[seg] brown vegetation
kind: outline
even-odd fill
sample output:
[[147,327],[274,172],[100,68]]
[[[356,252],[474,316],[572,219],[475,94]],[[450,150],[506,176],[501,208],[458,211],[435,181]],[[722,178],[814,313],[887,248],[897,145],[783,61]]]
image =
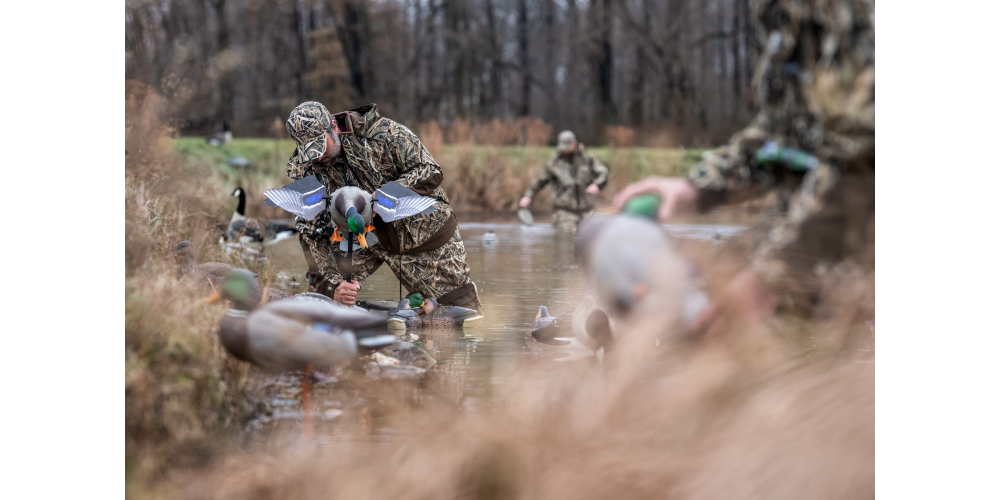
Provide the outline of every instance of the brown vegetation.
[[[470,410],[447,396],[446,361],[436,366],[424,382],[346,380],[360,409],[335,424],[332,439],[303,442],[299,436],[283,436],[247,446],[243,429],[259,398],[260,373],[230,359],[218,345],[214,331],[223,306],[203,306],[194,285],[175,280],[174,244],[188,238],[201,250],[201,260],[226,260],[216,244],[219,214],[231,209],[231,183],[246,182],[256,190],[282,182],[270,174],[223,174],[171,154],[165,139],[173,132],[160,124],[161,99],[141,86],[129,84],[126,97],[126,235],[125,418],[127,495],[173,498],[717,498],[751,496],[774,498],[853,498],[874,496],[874,336],[864,322],[874,317],[874,276],[846,267],[831,270],[815,319],[777,319],[758,329],[728,322],[701,336],[679,335],[673,319],[654,306],[627,325],[619,347],[602,362],[555,363],[543,356],[520,367],[517,376],[499,385],[491,406]],[[446,170],[449,195],[460,203],[508,207],[548,154],[545,148],[527,145],[518,150],[476,145],[476,127],[469,125],[467,143],[444,147],[445,130],[427,123],[420,134]],[[621,146],[604,151],[616,183],[642,173],[638,150],[626,146],[630,133],[623,129],[612,131]],[[726,251],[694,254],[714,292],[739,268],[739,254]],[[267,267],[256,269],[266,281],[274,278]]]

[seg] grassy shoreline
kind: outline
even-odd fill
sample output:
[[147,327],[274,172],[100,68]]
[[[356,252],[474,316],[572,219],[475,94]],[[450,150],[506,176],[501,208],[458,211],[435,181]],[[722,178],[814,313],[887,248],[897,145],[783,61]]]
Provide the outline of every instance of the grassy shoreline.
[[[470,212],[513,211],[520,196],[554,151],[554,147],[532,146],[494,146],[467,144],[450,145],[430,145],[429,149],[444,171],[443,185],[455,210]],[[265,189],[282,185],[291,181],[284,174],[286,161],[295,147],[292,139],[236,138],[229,144],[218,147],[207,144],[201,137],[181,137],[170,140],[170,147],[191,162],[205,165],[218,180],[235,187],[236,183],[262,185]],[[589,148],[610,170],[609,183],[598,198],[598,205],[610,203],[611,195],[625,185],[650,175],[669,176],[682,175],[699,160],[703,149],[635,147],[631,148],[595,147]],[[532,205],[541,211],[549,210],[550,202],[549,189],[544,189]],[[227,160],[233,157],[244,157],[253,164],[249,169],[237,169],[228,165]],[[267,214],[277,218],[281,214]]]

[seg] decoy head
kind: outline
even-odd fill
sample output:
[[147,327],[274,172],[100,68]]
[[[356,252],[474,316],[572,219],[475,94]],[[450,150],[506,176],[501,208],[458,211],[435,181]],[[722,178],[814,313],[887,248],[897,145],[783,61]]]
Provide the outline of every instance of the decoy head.
[[260,301],[260,293],[256,281],[256,276],[252,273],[244,269],[233,269],[226,274],[221,284],[220,290],[205,300],[212,303],[220,298],[225,298],[233,302],[234,308],[239,310],[250,311],[257,307]]
[[436,299],[432,297],[425,299],[421,305],[418,315],[428,315],[432,313],[438,306]]
[[661,197],[655,194],[645,193],[634,196],[626,201],[622,209],[622,213],[645,217],[655,221],[658,220],[658,214],[661,202]]
[[424,301],[424,297],[419,292],[415,292],[410,294],[405,298],[408,300],[409,306],[412,310],[416,308],[421,307]]
[[242,188],[241,187],[238,187],[232,192],[231,196],[240,196],[243,192]]
[[180,242],[177,246],[175,250],[178,261],[178,276],[181,276],[187,273],[196,263],[197,256],[193,245],[190,241],[186,240]]
[[546,306],[542,305],[544,306],[539,306],[539,310],[535,317],[534,321],[538,321],[543,318],[549,317],[550,316]]
[[363,217],[353,205],[347,209],[346,216],[347,216],[348,228],[352,234],[356,234],[361,247],[367,247],[367,243],[365,239],[366,225]]

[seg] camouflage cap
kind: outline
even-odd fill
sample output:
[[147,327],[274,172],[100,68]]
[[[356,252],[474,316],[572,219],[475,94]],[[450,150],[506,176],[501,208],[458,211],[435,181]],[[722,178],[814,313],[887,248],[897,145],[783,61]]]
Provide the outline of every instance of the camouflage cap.
[[573,132],[567,130],[562,132],[558,135],[557,146],[558,150],[561,152],[569,151],[573,146],[576,142],[576,138]]
[[286,130],[295,141],[297,146],[297,163],[304,164],[320,157],[324,154],[326,149],[325,138],[327,130],[331,128],[331,115],[322,103],[309,101],[300,104],[292,111],[286,123]]

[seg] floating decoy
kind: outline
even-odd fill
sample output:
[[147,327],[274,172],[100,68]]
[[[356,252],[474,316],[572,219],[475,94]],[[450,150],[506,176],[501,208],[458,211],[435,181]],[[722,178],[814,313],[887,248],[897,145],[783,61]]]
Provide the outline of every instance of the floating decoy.
[[497,243],[498,239],[496,234],[493,229],[490,229],[483,235],[482,240],[485,245],[493,245]]
[[477,310],[456,306],[440,306],[435,298],[425,298],[419,292],[415,292],[400,301],[395,309],[388,312],[389,319],[388,325],[391,330],[400,330],[408,328],[433,327],[465,327],[472,326],[483,318]]
[[360,335],[362,329],[371,329],[385,323],[386,318],[338,304],[308,297],[274,301],[260,307],[260,294],[253,274],[243,269],[235,269],[226,274],[221,286],[221,293],[205,300],[210,303],[222,296],[230,300],[233,305],[220,320],[218,335],[223,346],[233,356],[271,371],[303,370],[303,408],[306,433],[310,432],[308,405],[308,378],[313,368],[325,369],[357,357],[359,347],[372,349],[391,344],[396,340],[392,335]]
[[212,135],[206,138],[206,142],[217,147],[231,142],[233,136],[228,121],[223,120],[223,131]]
[[[294,224],[294,219],[259,220],[245,217],[246,199],[245,191],[238,186],[231,195],[238,197],[239,201],[221,242],[228,255],[237,249],[246,251],[246,246],[250,244],[269,245],[292,237],[297,234]],[[259,253],[255,251],[249,253]]]
[[[575,345],[584,347],[594,352],[604,347],[605,353],[612,349],[614,344],[613,321],[597,301],[592,291],[588,291],[576,304],[572,310],[557,317],[550,316],[546,306],[540,306],[534,322],[529,328],[529,335],[536,340],[544,344],[556,346],[564,346]],[[618,322],[614,322],[616,330]]]

